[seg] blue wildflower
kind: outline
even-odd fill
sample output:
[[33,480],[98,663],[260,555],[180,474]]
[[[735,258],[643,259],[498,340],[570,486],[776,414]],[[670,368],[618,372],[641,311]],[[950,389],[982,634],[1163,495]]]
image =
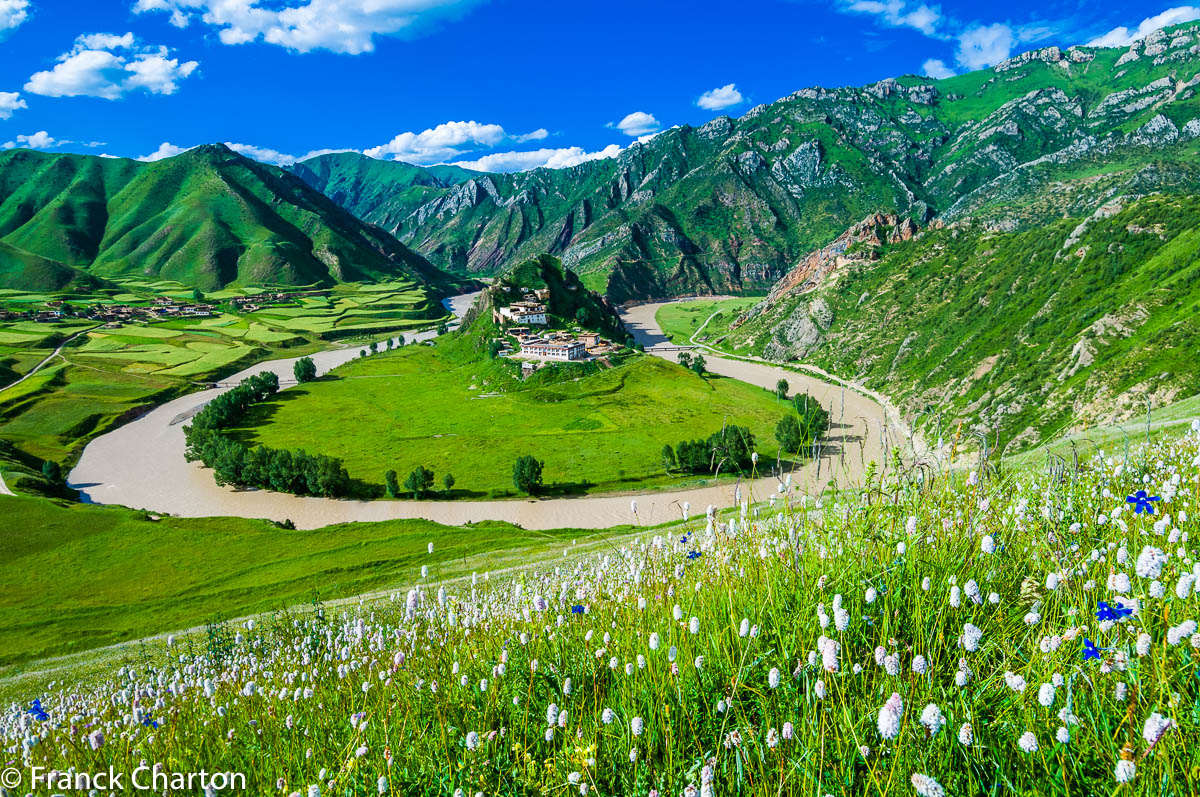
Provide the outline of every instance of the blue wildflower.
[[148,716],[143,719],[141,724],[145,727],[156,729],[158,728],[158,723],[151,717]]
[[1099,648],[1089,639],[1084,640],[1083,658],[1085,661],[1090,659],[1101,660],[1100,652],[1104,649]]
[[1132,495],[1126,497],[1127,502],[1135,505],[1135,513],[1140,514],[1144,512],[1148,514],[1154,514],[1154,507],[1152,503],[1161,500],[1161,496],[1149,496],[1146,490],[1139,490]]
[[571,607],[571,612],[574,614],[584,614],[585,610],[584,606],[580,604],[576,604]]
[[688,551],[687,558],[690,560],[694,560],[698,559],[702,557],[702,552],[696,550]]
[[689,538],[686,534],[682,536],[680,540],[680,544],[687,544]]
[[26,713],[33,717],[37,721],[45,721],[49,719],[49,714],[41,707],[40,698],[32,700],[31,706]]
[[1111,606],[1106,602],[1100,601],[1096,613],[1097,619],[1101,621],[1115,621],[1132,616],[1133,612],[1132,608],[1126,607],[1118,603],[1115,607]]

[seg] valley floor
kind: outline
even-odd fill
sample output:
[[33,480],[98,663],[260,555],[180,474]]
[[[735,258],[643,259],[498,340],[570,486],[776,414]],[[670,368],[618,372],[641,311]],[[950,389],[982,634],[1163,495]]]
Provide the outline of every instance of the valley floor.
[[[184,460],[184,421],[219,392],[215,390],[192,394],[167,403],[147,415],[91,442],[70,477],[70,482],[87,500],[191,517],[230,516],[292,521],[298,528],[309,529],[342,522],[422,518],[451,526],[496,519],[531,529],[602,528],[633,522],[656,524],[679,518],[688,504],[695,514],[708,505],[729,506],[737,497],[763,499],[777,491],[781,477],[767,476],[750,482],[636,495],[637,518],[631,514],[631,495],[516,501],[347,501],[218,487],[207,470]],[[709,370],[772,390],[779,379],[787,379],[793,391],[805,390],[830,408],[833,426],[821,456],[791,474],[792,483],[814,493],[834,479],[856,483],[869,462],[886,463],[888,442],[902,439],[898,432],[884,434],[885,414],[879,403],[844,388],[774,366],[707,356]],[[678,352],[659,350],[666,339],[654,320],[654,304],[628,309],[624,322],[649,352],[674,360]],[[324,351],[313,356],[321,373],[356,357],[358,348]],[[290,380],[293,359],[265,362],[226,380],[229,385],[253,373],[269,369]],[[461,316],[474,297],[456,297],[454,311]]]

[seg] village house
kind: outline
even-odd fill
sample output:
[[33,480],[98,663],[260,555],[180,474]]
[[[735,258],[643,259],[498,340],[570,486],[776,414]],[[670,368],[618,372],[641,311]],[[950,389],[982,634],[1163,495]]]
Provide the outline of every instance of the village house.
[[523,325],[528,324],[547,325],[546,305],[534,302],[520,301],[512,303],[509,307],[502,307],[498,309],[499,321]]
[[563,342],[540,341],[522,345],[522,353],[542,359],[561,361],[583,360],[586,356],[586,349],[582,343],[575,340]]

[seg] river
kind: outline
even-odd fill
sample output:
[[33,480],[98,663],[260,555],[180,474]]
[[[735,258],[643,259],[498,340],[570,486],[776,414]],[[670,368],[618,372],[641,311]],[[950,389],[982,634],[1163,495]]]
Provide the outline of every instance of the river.
[[[529,529],[602,528],[629,523],[652,525],[679,518],[686,502],[694,515],[709,506],[731,507],[740,488],[742,497],[763,500],[778,490],[779,477],[770,476],[739,484],[728,482],[715,486],[678,490],[667,489],[639,494],[610,494],[565,498],[488,501],[360,501],[298,496],[261,490],[241,490],[215,485],[211,471],[185,460],[184,424],[199,408],[229,387],[219,387],[182,396],[90,442],[67,480],[89,502],[113,504],[186,517],[231,516],[291,521],[299,528],[311,529],[342,522],[421,518],[453,526],[487,520],[507,521]],[[833,426],[820,461],[810,462],[790,475],[792,483],[810,494],[822,488],[835,473],[841,481],[858,479],[866,462],[882,460],[884,411],[877,401],[834,384],[762,363],[740,361],[704,352],[709,371],[773,390],[778,379],[787,379],[793,391],[810,392],[830,410]],[[654,318],[661,304],[645,304],[627,308],[622,315],[628,328],[650,353],[674,360],[678,352],[661,350],[667,343]],[[283,380],[291,380],[295,357],[261,362],[223,381],[226,386],[263,371],[273,371]],[[311,355],[321,374],[359,356],[359,345],[331,349]],[[468,294],[448,300],[448,308],[461,318],[477,294]],[[431,331],[404,336],[410,343],[427,339],[435,334]],[[637,518],[630,512],[633,498],[637,498]]]

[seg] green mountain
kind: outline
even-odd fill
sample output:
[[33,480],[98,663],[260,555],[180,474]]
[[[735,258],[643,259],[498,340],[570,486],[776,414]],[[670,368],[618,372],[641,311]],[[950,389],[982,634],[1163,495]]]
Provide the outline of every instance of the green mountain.
[[398,161],[382,161],[351,152],[319,155],[286,168],[362,220],[394,232],[412,210],[447,189],[481,174],[452,165],[421,167]]
[[[806,254],[832,241],[850,225],[876,211],[897,214],[921,222],[973,218],[997,228],[1024,229],[1066,215],[1082,218],[1117,194],[1190,190],[1195,183],[1200,124],[1198,24],[1191,23],[1154,33],[1127,49],[1051,47],[1027,53],[986,69],[942,80],[907,75],[858,88],[807,88],[734,119],[722,116],[700,127],[674,127],[611,158],[566,169],[476,176],[449,187],[428,186],[389,207],[386,228],[444,270],[493,274],[545,251],[554,254],[612,300],[768,288]],[[340,201],[351,209],[367,202],[345,181]]]
[[147,277],[168,279],[209,290],[231,285],[317,285],[404,277],[423,283],[441,282],[445,275],[383,231],[361,221],[292,174],[246,158],[221,145],[206,145],[155,163],[23,150],[0,152],[0,283],[26,289],[57,289],[89,279],[112,277]]
[[891,397],[931,442],[972,431],[988,435],[989,445],[1018,449],[1064,431],[1144,415],[1145,411],[1200,392],[1200,358],[1195,355],[1200,335],[1200,195],[1157,193],[1113,195],[1087,216],[1060,218],[1037,228],[1010,230],[972,219],[920,230],[893,217],[874,216],[854,226],[827,247],[809,254],[764,300],[744,315],[715,343],[723,349],[778,361],[800,361],[858,381]]

